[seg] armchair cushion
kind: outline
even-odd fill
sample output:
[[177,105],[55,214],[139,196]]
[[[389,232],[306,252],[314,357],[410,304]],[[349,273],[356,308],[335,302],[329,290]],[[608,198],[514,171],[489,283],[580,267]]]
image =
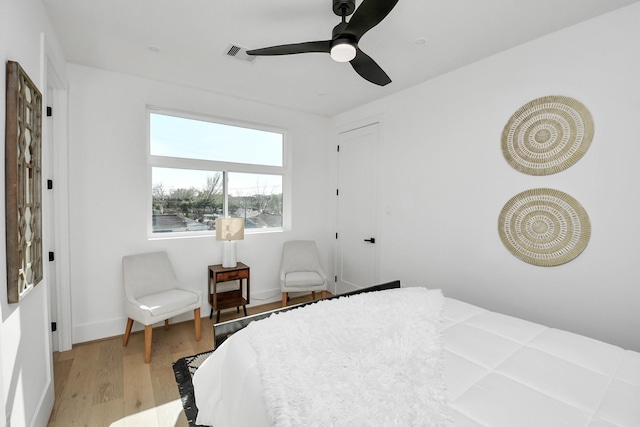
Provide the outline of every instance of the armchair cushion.
[[295,288],[313,286],[322,286],[325,281],[323,277],[316,272],[308,272],[290,272],[285,274],[284,282],[283,284],[284,288]]
[[139,309],[147,311],[153,316],[161,316],[177,310],[184,310],[185,307],[190,306],[199,302],[199,298],[196,293],[181,289],[173,289],[162,292],[148,295],[137,299],[140,304]]

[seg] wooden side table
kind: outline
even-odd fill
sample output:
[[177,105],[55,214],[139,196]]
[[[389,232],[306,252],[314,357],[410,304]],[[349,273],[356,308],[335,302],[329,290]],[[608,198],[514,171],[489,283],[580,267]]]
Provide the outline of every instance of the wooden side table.
[[[250,267],[238,261],[236,267],[228,268],[223,267],[222,264],[208,266],[208,276],[209,302],[211,306],[211,310],[209,318],[211,319],[214,311],[216,311],[216,322],[220,321],[220,310],[235,307],[239,310],[239,306],[243,306],[244,315],[247,316],[246,306],[250,300]],[[223,282],[237,281],[239,286],[224,290],[219,289],[218,285]],[[243,292],[243,282],[246,283],[246,292]]]

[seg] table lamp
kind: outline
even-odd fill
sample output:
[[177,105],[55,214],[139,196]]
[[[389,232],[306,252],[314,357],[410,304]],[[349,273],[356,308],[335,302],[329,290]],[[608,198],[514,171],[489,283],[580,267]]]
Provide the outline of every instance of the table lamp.
[[216,240],[223,241],[223,255],[222,266],[225,268],[233,268],[237,266],[236,257],[236,243],[235,241],[244,239],[244,218],[216,218]]

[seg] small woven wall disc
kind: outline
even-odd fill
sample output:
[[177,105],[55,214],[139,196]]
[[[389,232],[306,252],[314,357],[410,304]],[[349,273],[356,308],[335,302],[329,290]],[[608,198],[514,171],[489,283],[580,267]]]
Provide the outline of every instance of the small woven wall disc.
[[498,226],[500,238],[509,251],[518,258],[528,263],[539,266],[554,266],[566,263],[577,257],[586,247],[590,238],[591,228],[587,213],[580,203],[567,194],[557,190],[542,188],[525,191],[511,198],[502,209],[499,217]]
[[564,170],[576,163],[587,151],[593,138],[594,128],[591,115],[584,105],[572,98],[560,96],[546,96],[527,103],[514,113],[504,128],[502,135],[502,149],[504,157],[512,167],[526,174],[539,176],[553,174]]

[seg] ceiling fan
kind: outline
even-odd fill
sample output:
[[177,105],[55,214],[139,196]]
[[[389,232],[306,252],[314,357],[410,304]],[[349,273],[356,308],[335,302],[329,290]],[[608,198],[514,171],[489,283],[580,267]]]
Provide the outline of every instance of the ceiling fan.
[[[365,33],[378,24],[391,12],[399,0],[363,0],[359,7],[355,9],[355,0],[333,0],[333,10],[336,15],[341,16],[342,21],[333,28],[331,40],[306,42],[261,48],[247,51],[247,55],[264,56],[284,55],[317,52],[329,53],[333,59],[339,62],[350,62],[355,71],[363,78],[375,84],[382,86],[386,85],[392,81],[378,64],[358,47],[359,40]],[[346,22],[346,17],[353,14],[349,22]]]

